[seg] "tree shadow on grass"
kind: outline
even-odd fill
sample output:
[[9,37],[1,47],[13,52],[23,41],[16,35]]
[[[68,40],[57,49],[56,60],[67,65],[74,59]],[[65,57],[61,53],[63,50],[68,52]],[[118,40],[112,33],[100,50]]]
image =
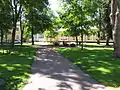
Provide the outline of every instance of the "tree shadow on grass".
[[104,49],[101,49],[97,50],[99,49],[87,50],[87,49],[83,51],[82,51],[79,49],[61,49],[60,51],[65,57],[70,59],[72,62],[73,63],[82,68],[84,71],[85,72],[89,74],[98,81],[106,85],[115,87],[119,87],[120,85],[120,80],[118,79],[120,75],[120,59],[118,59],[114,58],[112,54],[113,51],[108,49],[102,48]]
[[30,73],[30,66],[33,61],[35,54],[35,49],[30,47],[19,47],[21,48],[17,47],[19,48],[15,47],[17,48],[11,49],[11,53],[10,54],[6,53],[5,54],[1,53],[0,54],[0,77],[4,79],[6,83],[3,90],[17,90],[22,89],[20,88],[24,86],[23,85],[28,81],[26,81],[29,76],[28,74]]

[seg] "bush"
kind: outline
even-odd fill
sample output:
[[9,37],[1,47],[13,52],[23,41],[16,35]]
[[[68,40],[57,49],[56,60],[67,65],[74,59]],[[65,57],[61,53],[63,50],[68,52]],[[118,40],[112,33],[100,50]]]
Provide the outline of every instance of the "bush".
[[73,47],[77,46],[73,43],[69,45],[71,46],[69,47]]
[[54,46],[59,46],[59,42],[54,42]]

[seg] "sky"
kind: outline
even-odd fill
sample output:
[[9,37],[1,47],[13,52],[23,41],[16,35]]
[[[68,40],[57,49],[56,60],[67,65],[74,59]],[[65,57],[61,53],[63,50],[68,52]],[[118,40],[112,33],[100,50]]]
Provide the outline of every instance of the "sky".
[[49,0],[50,6],[50,8],[54,11],[58,10],[59,8],[58,1],[56,0]]

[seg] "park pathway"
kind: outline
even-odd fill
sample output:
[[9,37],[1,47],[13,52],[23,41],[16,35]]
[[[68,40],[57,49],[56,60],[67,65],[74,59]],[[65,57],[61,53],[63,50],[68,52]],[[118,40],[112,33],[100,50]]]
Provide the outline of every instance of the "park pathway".
[[88,75],[86,74],[77,67],[78,66],[72,65],[72,63],[68,60],[66,59],[61,55],[56,52],[55,52],[54,48],[50,47],[46,47],[42,46],[38,49],[36,58],[31,67],[31,76],[29,80],[29,83],[25,86],[23,90],[106,90],[104,86],[99,84]]

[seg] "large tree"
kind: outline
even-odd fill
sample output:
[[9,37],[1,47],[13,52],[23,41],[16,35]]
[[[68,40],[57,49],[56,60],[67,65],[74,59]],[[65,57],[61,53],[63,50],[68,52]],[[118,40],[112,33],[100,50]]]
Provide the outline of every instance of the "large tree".
[[46,31],[46,27],[47,29],[51,23],[50,17],[47,15],[47,11],[49,10],[47,6],[49,4],[48,1],[49,0],[43,0],[45,1],[41,0],[35,0],[37,1],[31,0],[33,1],[29,1],[26,5],[26,16],[25,14],[27,23],[28,27],[29,25],[29,30],[31,30],[32,45],[34,45],[34,34],[38,33],[42,33],[45,29]]
[[[40,28],[42,28],[41,23],[42,25],[42,19],[45,19],[41,17],[45,16],[46,17],[44,14],[45,12],[45,10],[48,6],[48,0],[8,0],[9,2],[10,7],[11,5],[12,13],[12,22],[13,26],[12,35],[12,46],[14,46],[15,37],[16,33],[17,21],[18,23],[20,19],[21,34],[21,41],[23,41],[22,38],[23,40],[23,29],[22,25],[23,23],[22,19],[23,20],[22,18],[27,19],[28,23],[29,21],[29,26],[31,29],[30,28],[31,32],[32,40],[32,44],[34,44],[34,40],[33,36],[34,32],[36,32],[39,28],[39,30],[43,30]],[[26,13],[29,17],[30,18],[26,18],[23,16],[25,16]],[[22,46],[22,42],[21,43]]]
[[9,0],[11,1],[10,4],[12,9],[12,13],[13,17],[12,16],[13,20],[13,25],[12,38],[12,46],[14,46],[15,37],[16,33],[17,24],[21,10],[22,6],[22,2],[23,4],[22,0]]
[[[98,12],[97,10],[98,6],[96,2],[95,1],[83,0],[63,0],[65,1],[63,6],[65,7],[62,9],[65,9],[61,11],[60,15],[59,15],[62,21],[62,27],[69,29],[66,31],[70,32],[71,36],[75,36],[76,38],[76,42],[78,45],[78,38],[76,37],[81,36],[82,48],[83,50],[83,34],[88,34],[88,31],[93,22],[96,23],[95,20],[96,17]],[[94,23],[93,25],[95,25]],[[93,7],[94,6],[96,7]]]
[[[9,4],[10,1],[8,0],[3,1],[5,0],[1,0],[0,3],[0,30],[1,40],[1,44],[3,44],[3,40],[6,35],[6,39],[7,38],[7,34],[9,33],[9,29],[13,28],[12,27],[12,22],[11,21],[12,19],[11,16],[12,18],[11,13],[11,6]],[[8,40],[6,40],[6,41],[7,41]]]
[[110,14],[111,18],[111,22],[113,30],[113,34],[114,48],[114,56],[120,58],[120,0],[111,0],[111,16]]
[[109,0],[104,6],[104,13],[103,17],[104,15],[103,19],[104,17],[104,22],[106,35],[106,45],[109,46],[109,42],[111,38],[112,40],[112,26],[110,22],[110,17],[109,17],[111,12],[110,11],[111,7],[110,6],[111,0]]

